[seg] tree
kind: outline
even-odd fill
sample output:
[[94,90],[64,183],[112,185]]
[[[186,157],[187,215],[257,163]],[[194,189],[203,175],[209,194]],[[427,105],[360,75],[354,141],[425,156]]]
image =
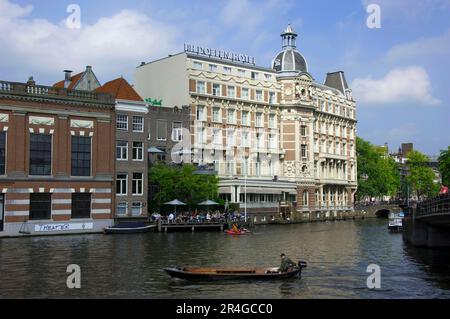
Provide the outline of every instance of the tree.
[[151,209],[160,209],[163,204],[174,199],[177,199],[187,204],[189,208],[193,208],[199,203],[207,199],[215,200],[221,202],[218,199],[218,178],[214,175],[206,175],[194,174],[197,169],[194,165],[187,165],[172,167],[161,163],[152,167],[149,173],[149,185],[153,185],[157,187],[158,191],[149,205]]
[[439,170],[442,176],[442,183],[447,186],[450,186],[450,145],[447,150],[441,150],[439,160]]
[[394,160],[387,155],[385,148],[376,146],[361,138],[357,137],[356,145],[358,172],[358,187],[357,196],[359,200],[365,197],[380,197],[385,195],[392,196],[396,195],[400,186],[400,177],[398,167]]
[[406,164],[408,170],[407,181],[413,191],[415,191],[419,199],[425,197],[432,197],[437,195],[439,191],[439,186],[435,182],[435,174],[432,169],[428,164],[429,160],[427,156],[417,151],[410,151],[407,156],[407,160]]

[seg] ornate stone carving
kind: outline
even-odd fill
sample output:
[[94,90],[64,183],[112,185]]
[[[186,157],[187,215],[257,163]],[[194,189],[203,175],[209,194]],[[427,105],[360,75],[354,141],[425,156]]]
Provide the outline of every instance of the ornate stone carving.
[[8,122],[9,120],[9,115],[7,114],[0,114],[0,122]]
[[55,122],[54,118],[48,117],[42,117],[34,116],[30,116],[29,119],[29,124],[34,125],[38,125],[53,126]]
[[94,127],[94,123],[93,121],[79,120],[71,120],[70,125],[71,127],[76,128],[80,128],[91,129]]

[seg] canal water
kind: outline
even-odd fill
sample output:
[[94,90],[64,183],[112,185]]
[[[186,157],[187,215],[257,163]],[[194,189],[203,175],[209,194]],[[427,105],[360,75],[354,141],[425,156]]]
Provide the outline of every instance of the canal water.
[[[446,250],[432,250],[412,248],[404,244],[401,234],[390,234],[387,230],[387,220],[372,219],[367,220],[256,227],[251,235],[233,237],[220,232],[154,233],[131,235],[94,235],[0,239],[0,298],[216,298],[375,298],[450,298],[450,252]],[[170,278],[161,270],[165,266],[279,266],[279,256],[282,251],[295,261],[300,259],[309,262],[300,279],[269,282],[192,283]],[[68,264],[78,264],[81,268],[81,289],[69,290],[66,285]],[[378,264],[381,268],[381,289],[369,290],[366,285],[367,278],[370,274],[366,272],[368,264]]]

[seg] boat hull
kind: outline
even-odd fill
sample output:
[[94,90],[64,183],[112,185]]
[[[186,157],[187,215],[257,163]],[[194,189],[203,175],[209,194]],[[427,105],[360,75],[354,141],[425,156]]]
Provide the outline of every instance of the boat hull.
[[154,225],[150,225],[146,226],[140,227],[124,228],[118,227],[113,227],[105,228],[104,231],[105,234],[128,234],[145,233],[150,231],[156,228],[156,226]]
[[228,272],[221,273],[219,270],[217,273],[209,272],[199,273],[201,272],[194,272],[186,271],[181,268],[164,268],[164,271],[169,274],[173,278],[175,278],[192,281],[219,281],[246,280],[282,280],[301,276],[301,267],[295,267],[292,271],[281,273],[277,272],[265,273],[255,273],[247,272],[227,273]]

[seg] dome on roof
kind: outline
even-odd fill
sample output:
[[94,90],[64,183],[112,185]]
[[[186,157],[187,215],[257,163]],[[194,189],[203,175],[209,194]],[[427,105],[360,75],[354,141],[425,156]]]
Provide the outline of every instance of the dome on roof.
[[286,29],[281,35],[283,42],[283,49],[275,58],[272,63],[272,68],[280,73],[287,73],[287,74],[303,72],[308,72],[307,63],[305,59],[296,48],[296,42],[297,34],[290,24],[289,24]]
[[278,72],[308,72],[306,60],[304,58],[297,50],[293,49],[289,49],[281,52],[273,59],[272,68]]

